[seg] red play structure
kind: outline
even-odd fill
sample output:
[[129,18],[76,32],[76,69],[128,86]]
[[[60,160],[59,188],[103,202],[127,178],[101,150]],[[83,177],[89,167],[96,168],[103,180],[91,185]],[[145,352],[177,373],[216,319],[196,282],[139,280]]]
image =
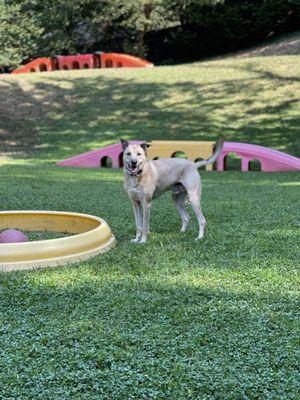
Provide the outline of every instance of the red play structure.
[[38,58],[30,62],[18,69],[11,72],[14,74],[42,72],[61,70],[88,69],[103,68],[122,68],[153,67],[153,64],[145,60],[132,56],[126,54],[98,52],[96,53],[90,54],[48,57]]

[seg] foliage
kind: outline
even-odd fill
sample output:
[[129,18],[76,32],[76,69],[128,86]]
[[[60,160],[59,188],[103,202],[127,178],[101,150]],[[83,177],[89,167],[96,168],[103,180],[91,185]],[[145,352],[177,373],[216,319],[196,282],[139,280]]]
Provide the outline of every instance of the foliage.
[[31,8],[35,3],[35,1],[9,2],[4,0],[0,0],[0,70],[3,69],[16,66],[29,57],[31,57],[38,53],[38,39],[43,31],[42,27],[39,24],[35,15],[31,12]]
[[128,40],[124,44],[124,48],[130,46],[128,51],[141,57],[146,57],[147,49],[145,43],[145,36],[148,32],[161,29],[167,27],[171,24],[173,12],[169,9],[166,9],[165,0],[113,0],[108,8],[112,20],[117,20],[121,21],[121,25],[128,29],[128,28],[133,32],[133,36],[130,41]]
[[[86,0],[75,2],[67,0],[45,0],[45,1],[37,3],[32,11],[39,16],[39,20],[45,31],[45,35],[40,38],[39,47],[43,55],[68,54],[73,54],[79,51],[84,52],[93,47],[96,41],[96,34],[104,30],[103,24],[104,18],[101,13],[107,2],[106,0]],[[94,27],[93,20],[96,14],[98,16],[97,23],[99,24],[97,33],[93,31]]]
[[252,2],[244,0],[170,0],[84,0],[75,2],[68,0],[21,0],[17,2],[10,0],[0,0],[0,65],[9,69],[22,61],[38,56],[91,52],[100,50],[126,52],[149,58],[155,62],[166,61],[182,61],[198,59],[206,55],[215,54],[245,47],[275,34],[299,28],[300,23],[300,3],[296,0],[256,0]]
[[150,49],[149,56],[154,61],[164,61],[168,59],[176,61],[196,60],[204,56],[223,53],[247,47],[277,34],[299,28],[300,24],[300,2],[296,0],[285,1],[281,0],[258,0],[251,2],[247,0],[241,0],[237,2],[232,0],[227,0],[214,5],[193,1],[187,2],[184,8],[180,10],[182,24],[178,27],[150,33],[146,39],[147,44]]

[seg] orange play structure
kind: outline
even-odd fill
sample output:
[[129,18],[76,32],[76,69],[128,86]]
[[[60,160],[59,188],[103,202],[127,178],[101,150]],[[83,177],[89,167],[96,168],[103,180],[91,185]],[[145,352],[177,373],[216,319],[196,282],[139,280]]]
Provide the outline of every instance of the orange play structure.
[[153,67],[152,63],[134,56],[118,53],[114,53],[96,52],[98,53],[83,54],[63,56],[47,57],[38,58],[13,71],[13,74],[31,73],[38,72],[43,72],[61,70],[88,69],[103,68],[142,68]]

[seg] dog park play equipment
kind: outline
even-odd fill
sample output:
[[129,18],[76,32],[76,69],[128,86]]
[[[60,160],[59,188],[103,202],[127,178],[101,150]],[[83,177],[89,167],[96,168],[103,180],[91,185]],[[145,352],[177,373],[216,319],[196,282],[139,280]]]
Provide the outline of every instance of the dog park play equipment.
[[[199,142],[177,141],[152,141],[148,150],[147,155],[149,159],[152,159],[164,157],[172,157],[177,153],[183,151],[189,159],[193,160],[200,159],[208,159],[213,153],[214,146],[215,142]],[[117,143],[112,145],[75,156],[58,162],[59,166],[79,167],[88,168],[98,168],[107,166],[109,160],[111,160],[112,168],[119,168],[123,165],[122,160],[123,152],[121,144]],[[144,143],[143,141],[130,141],[131,144],[139,144]],[[211,169],[211,165],[207,166],[208,171]]]
[[221,153],[217,160],[217,170],[222,171],[225,169],[226,157],[229,153],[234,153],[241,158],[241,171],[249,171],[249,163],[253,160],[258,160],[261,165],[261,171],[268,172],[293,171],[300,171],[300,159],[282,152],[267,148],[262,146],[244,143],[232,142],[224,142],[223,148]]
[[107,68],[142,68],[153,67],[153,63],[147,61],[130,55],[119,53],[113,53],[98,52],[90,54],[81,54],[64,56],[60,56],[38,58],[13,71],[12,74],[32,73],[37,72],[43,72],[61,70],[88,69]]
[[144,68],[152,67],[155,65],[154,64],[143,59],[133,56],[125,54],[115,53],[100,53],[101,68],[120,68],[124,67],[129,68],[135,68],[139,67]]
[[[120,143],[116,143],[105,147],[87,152],[58,162],[59,166],[77,167],[88,168],[96,168],[103,167],[107,166],[109,160],[111,160],[112,168],[120,168],[122,165],[122,161],[123,151]],[[139,144],[144,143],[143,141],[130,141],[131,144]]]
[[[209,158],[213,154],[214,150],[215,142],[213,141],[152,141],[148,150],[147,155],[149,159],[165,158],[174,157],[177,153],[182,152],[192,161],[201,160],[199,159],[205,160]],[[206,170],[212,170],[212,164],[206,166]]]
[[[258,160],[261,165],[261,171],[267,172],[296,171],[300,171],[300,159],[282,152],[274,150],[261,146],[243,143],[233,142],[224,142],[223,148],[221,153],[217,160],[217,171],[223,171],[225,167],[226,156],[230,153],[234,153],[241,158],[241,171],[249,171],[249,163],[253,160]],[[148,158],[153,159],[163,157],[171,157],[180,152],[184,152],[188,158],[194,161],[198,159],[208,159],[213,153],[215,142],[187,141],[152,141],[148,150]],[[112,168],[118,168],[122,167],[122,148],[120,144],[118,143],[112,145],[84,153],[58,162],[59,166],[90,168],[106,167],[110,159]],[[131,141],[132,144],[140,144],[144,141]],[[208,165],[205,169],[211,170],[213,165]]]
[[56,69],[55,62],[54,58],[42,57],[43,58],[38,58],[30,62],[16,70],[12,71],[12,74],[20,74],[25,73],[40,72],[53,71]]
[[53,266],[59,266],[87,259],[101,253],[108,251],[115,243],[115,238],[106,222],[102,219],[98,217],[90,215],[77,213],[53,211],[0,211],[0,230],[5,229],[14,228],[26,231],[43,231],[68,233],[72,235],[54,239],[35,241],[30,241],[22,243],[0,243],[0,270],[5,271],[19,270]]

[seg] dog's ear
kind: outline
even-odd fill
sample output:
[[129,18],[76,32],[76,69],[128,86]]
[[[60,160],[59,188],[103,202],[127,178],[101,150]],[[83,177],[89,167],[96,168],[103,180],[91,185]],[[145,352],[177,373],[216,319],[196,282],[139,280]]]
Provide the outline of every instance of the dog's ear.
[[145,152],[146,152],[148,147],[150,147],[150,144],[146,143],[142,143],[140,146],[142,147]]
[[128,141],[121,138],[120,138],[122,149],[124,150],[129,146],[129,142]]

